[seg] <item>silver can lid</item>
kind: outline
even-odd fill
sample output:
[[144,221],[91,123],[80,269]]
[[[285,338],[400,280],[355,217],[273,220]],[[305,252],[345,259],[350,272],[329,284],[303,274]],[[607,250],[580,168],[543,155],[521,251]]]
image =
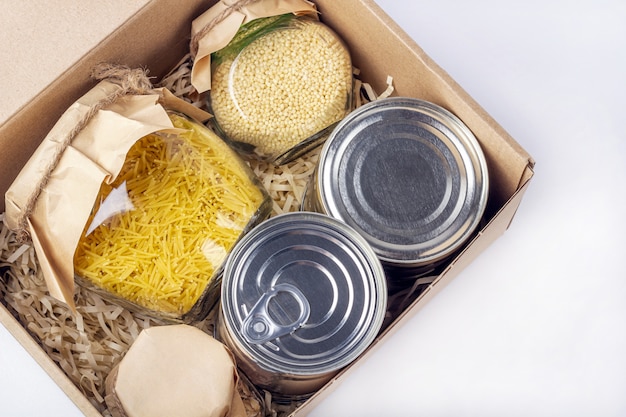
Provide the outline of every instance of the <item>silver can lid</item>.
[[488,192],[488,173],[486,161],[478,142],[467,126],[450,112],[432,103],[416,99],[393,97],[369,103],[354,111],[337,126],[322,149],[317,176],[318,197],[325,213],[345,222],[363,235],[384,262],[398,265],[421,266],[440,260],[454,252],[475,230],[485,210]]
[[228,332],[238,345],[253,361],[266,370],[296,375],[320,375],[340,369],[358,357],[374,339],[381,328],[386,308],[387,290],[383,269],[376,255],[363,238],[345,224],[328,216],[316,213],[296,212],[270,218],[243,237],[233,250],[225,266],[222,287],[222,316]]

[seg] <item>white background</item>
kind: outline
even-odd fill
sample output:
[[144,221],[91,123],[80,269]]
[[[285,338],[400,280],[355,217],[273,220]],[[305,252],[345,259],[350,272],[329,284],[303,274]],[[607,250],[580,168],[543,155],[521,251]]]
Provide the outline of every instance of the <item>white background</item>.
[[[312,412],[312,417],[355,416],[626,416],[626,276],[624,236],[626,232],[626,137],[623,126],[626,90],[626,3],[621,0],[527,0],[522,2],[434,0],[407,1],[377,0],[415,41],[490,113],[536,159],[536,174],[510,229],[396,333]],[[79,411],[0,325],[0,416],[81,416]]]

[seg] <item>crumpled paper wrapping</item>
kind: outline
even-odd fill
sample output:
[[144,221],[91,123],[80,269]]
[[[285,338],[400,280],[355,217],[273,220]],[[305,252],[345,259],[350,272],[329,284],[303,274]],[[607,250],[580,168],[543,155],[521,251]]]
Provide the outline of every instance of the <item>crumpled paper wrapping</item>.
[[242,25],[256,19],[290,13],[298,15],[309,14],[313,16],[317,16],[315,4],[305,0],[263,0],[255,1],[241,8],[231,8],[239,2],[235,0],[221,0],[192,22],[192,39],[208,25],[213,25],[210,31],[199,39],[191,74],[191,83],[200,94],[211,89],[211,54],[227,46]]
[[[201,120],[206,120],[210,115],[177,98],[165,89],[156,89],[153,94],[124,96],[106,108],[98,112],[65,150],[42,191],[28,220],[29,233],[38,256],[48,289],[52,296],[74,308],[74,278],[73,255],[91,211],[102,183],[113,181],[123,166],[126,154],[132,145],[145,135],[159,131],[176,132],[161,101],[170,109],[186,112]],[[21,171],[5,195],[7,226],[13,230],[18,228],[19,218],[26,206],[30,196],[34,194],[39,186],[48,166],[64,140],[95,103],[99,102],[121,86],[109,81],[101,81],[66,110]]]
[[113,417],[170,417],[174,416],[197,417],[246,417],[246,412],[237,388],[238,375],[232,355],[223,344],[197,328],[186,325],[172,325],[148,328],[142,331],[121,362],[109,375],[106,382],[107,393],[106,401]]

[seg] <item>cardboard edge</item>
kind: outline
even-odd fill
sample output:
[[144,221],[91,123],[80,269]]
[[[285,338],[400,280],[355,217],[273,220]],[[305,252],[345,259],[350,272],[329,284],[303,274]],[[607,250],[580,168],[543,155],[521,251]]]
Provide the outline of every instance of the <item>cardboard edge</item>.
[[39,365],[61,389],[76,406],[84,413],[86,417],[102,417],[101,413],[93,406],[85,396],[70,380],[66,375],[27,331],[9,312],[5,305],[1,303],[0,308],[0,322],[9,332],[22,346]]
[[34,96],[33,100],[25,103],[17,108],[0,123],[0,130],[12,120],[14,119],[16,115],[23,111],[25,108],[29,107],[32,102],[37,100],[43,93],[58,83],[59,79],[66,78],[66,74],[78,63],[82,61],[87,56],[100,44],[104,42],[109,38],[121,27],[125,25],[143,11],[151,2],[150,1],[129,15],[123,20],[119,22],[118,26],[100,40],[95,47],[87,51],[82,55],[78,57],[75,61],[70,63],[68,67],[64,70],[54,79]]
[[[41,90],[29,101],[14,111],[0,126],[0,131],[9,136],[19,137],[20,132],[28,132],[28,126],[34,123],[39,123],[46,126],[46,131],[50,131],[66,109],[86,90],[86,85],[92,80],[80,74],[76,74],[78,65],[92,54],[98,46],[93,49],[89,50],[72,63],[45,87]],[[71,93],[66,95],[59,105],[51,106],[49,92],[57,89],[59,85],[65,85],[71,88]],[[9,166],[0,166],[0,186],[5,189],[12,183],[21,169],[14,173]],[[151,3],[148,3],[122,22],[116,29],[104,37],[98,44],[102,44],[123,26],[143,11]],[[38,113],[30,110],[34,108],[47,108],[48,110],[43,117]],[[6,209],[3,194],[0,203],[0,212]],[[21,122],[20,115],[28,113],[32,113],[26,118],[26,122]],[[39,144],[38,142],[33,148],[29,147],[27,154],[31,155]],[[24,159],[19,165],[23,166],[28,159]],[[40,141],[45,138],[41,136]]]

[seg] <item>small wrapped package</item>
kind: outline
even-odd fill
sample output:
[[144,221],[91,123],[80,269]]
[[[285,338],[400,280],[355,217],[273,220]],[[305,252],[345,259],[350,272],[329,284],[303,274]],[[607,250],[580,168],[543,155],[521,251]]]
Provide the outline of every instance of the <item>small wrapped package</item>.
[[177,325],[154,327],[142,331],[118,366],[114,368],[107,378],[105,399],[113,417],[170,417],[174,416],[197,417],[246,417],[245,407],[237,388],[238,378],[235,364],[232,356],[225,346],[209,335],[194,327],[182,324]]
[[[102,81],[66,112],[24,168],[6,194],[7,220],[10,228],[21,231],[23,222],[33,242],[51,295],[73,307],[74,280],[134,311],[139,311],[161,319],[186,322],[202,319],[217,301],[220,271],[228,253],[239,237],[269,214],[271,200],[250,169],[230,147],[201,123],[170,109],[198,114],[198,109],[168,94],[166,90],[145,94],[128,94],[99,110],[79,132],[75,132],[84,115],[120,88],[116,83]],[[65,149],[58,144],[69,132],[76,136]],[[61,154],[54,166],[50,166],[54,153]]]
[[[210,89],[209,102],[217,131],[246,156],[272,161],[276,164],[284,164],[302,155],[322,142],[333,128],[350,110],[352,101],[353,73],[350,53],[338,35],[319,20],[314,8],[309,2],[299,1],[278,2],[261,0],[234,13],[243,18],[228,17],[214,24],[222,16],[214,14],[224,6],[221,2],[194,21],[194,38],[198,37],[203,24],[213,28],[200,39],[192,73],[192,82],[199,91]],[[224,42],[203,42],[205,38],[218,39]]]

